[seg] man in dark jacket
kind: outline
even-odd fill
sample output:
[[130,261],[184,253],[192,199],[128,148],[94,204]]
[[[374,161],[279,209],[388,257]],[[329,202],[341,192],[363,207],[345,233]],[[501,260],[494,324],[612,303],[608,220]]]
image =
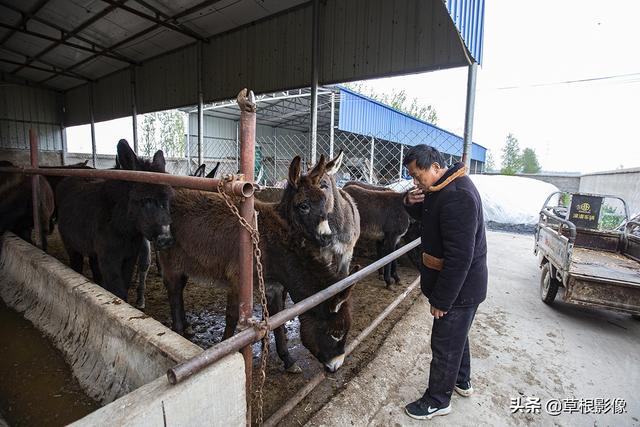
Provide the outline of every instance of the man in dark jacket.
[[422,252],[421,285],[422,291],[429,301],[434,319],[431,338],[432,357],[428,386],[422,398],[405,406],[406,414],[417,419],[430,419],[435,416],[448,414],[451,410],[450,402],[453,389],[463,397],[471,396],[473,390],[470,380],[470,359],[468,333],[478,306],[486,297],[487,286],[486,241],[481,198],[471,179],[465,175],[464,165],[459,163],[447,168],[442,155],[436,149],[426,145],[417,145],[409,150],[403,162],[417,187],[408,192],[405,198],[405,205],[409,214],[422,224]]

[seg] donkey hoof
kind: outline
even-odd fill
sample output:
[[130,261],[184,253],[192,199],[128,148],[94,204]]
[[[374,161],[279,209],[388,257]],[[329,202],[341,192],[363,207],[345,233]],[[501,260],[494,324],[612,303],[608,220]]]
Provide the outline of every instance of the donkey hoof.
[[140,310],[144,310],[146,305],[145,302],[146,301],[138,301],[137,303],[136,301],[135,307]]
[[300,368],[296,362],[294,362],[290,367],[286,368],[286,372],[294,374],[298,374],[302,373],[302,369]]
[[190,337],[195,335],[195,331],[193,329],[191,325],[190,325],[185,328],[183,336]]

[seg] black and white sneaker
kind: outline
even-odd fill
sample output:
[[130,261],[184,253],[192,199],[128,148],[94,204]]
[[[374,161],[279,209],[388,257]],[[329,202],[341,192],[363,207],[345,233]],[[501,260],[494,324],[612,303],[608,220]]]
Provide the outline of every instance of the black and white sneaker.
[[432,407],[429,403],[422,399],[420,399],[405,406],[405,411],[409,417],[416,419],[421,420],[431,419],[436,416],[443,416],[449,414],[451,411],[451,405],[446,406],[441,408],[437,407]]
[[465,381],[467,382],[456,383],[454,389],[459,395],[464,397],[468,397],[472,395],[474,391],[470,381]]

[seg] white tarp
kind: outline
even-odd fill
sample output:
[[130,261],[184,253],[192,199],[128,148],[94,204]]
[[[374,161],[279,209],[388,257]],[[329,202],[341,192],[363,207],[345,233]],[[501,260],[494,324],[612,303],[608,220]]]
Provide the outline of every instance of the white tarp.
[[[547,197],[552,193],[558,190],[557,186],[534,179],[514,176],[492,175],[470,175],[481,196],[483,204],[485,221],[491,221],[503,224],[533,224],[537,223],[540,211]],[[404,180],[387,186],[397,191],[405,191],[413,186],[412,180]]]

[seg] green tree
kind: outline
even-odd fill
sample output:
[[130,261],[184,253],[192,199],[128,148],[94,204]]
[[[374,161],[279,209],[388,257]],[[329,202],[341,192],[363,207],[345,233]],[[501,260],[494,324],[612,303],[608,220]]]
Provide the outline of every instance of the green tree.
[[357,92],[374,99],[382,103],[418,119],[436,125],[438,120],[437,111],[432,105],[424,105],[415,97],[408,102],[407,94],[405,90],[394,90],[390,93],[379,93],[372,89],[368,88],[361,82],[351,83],[345,85],[351,90]]
[[167,157],[183,157],[185,153],[185,133],[183,117],[183,113],[175,110],[169,110],[144,114],[139,132],[142,143],[141,146],[141,153],[146,156],[152,156],[158,149],[162,149]]
[[141,123],[139,132],[141,141],[141,151],[142,155],[147,156],[151,156],[157,149],[157,144],[155,134],[155,126],[156,118],[155,113],[143,114],[143,119]]
[[509,133],[506,139],[506,143],[502,150],[502,166],[501,173],[507,175],[514,175],[522,170],[522,156],[520,152],[519,144],[517,138],[513,134]]
[[523,151],[522,157],[523,173],[537,173],[541,171],[541,167],[538,161],[537,156],[534,149],[529,148],[525,148]]
[[485,167],[485,171],[493,171],[496,169],[495,162],[492,151],[491,150],[487,150],[486,161]]

